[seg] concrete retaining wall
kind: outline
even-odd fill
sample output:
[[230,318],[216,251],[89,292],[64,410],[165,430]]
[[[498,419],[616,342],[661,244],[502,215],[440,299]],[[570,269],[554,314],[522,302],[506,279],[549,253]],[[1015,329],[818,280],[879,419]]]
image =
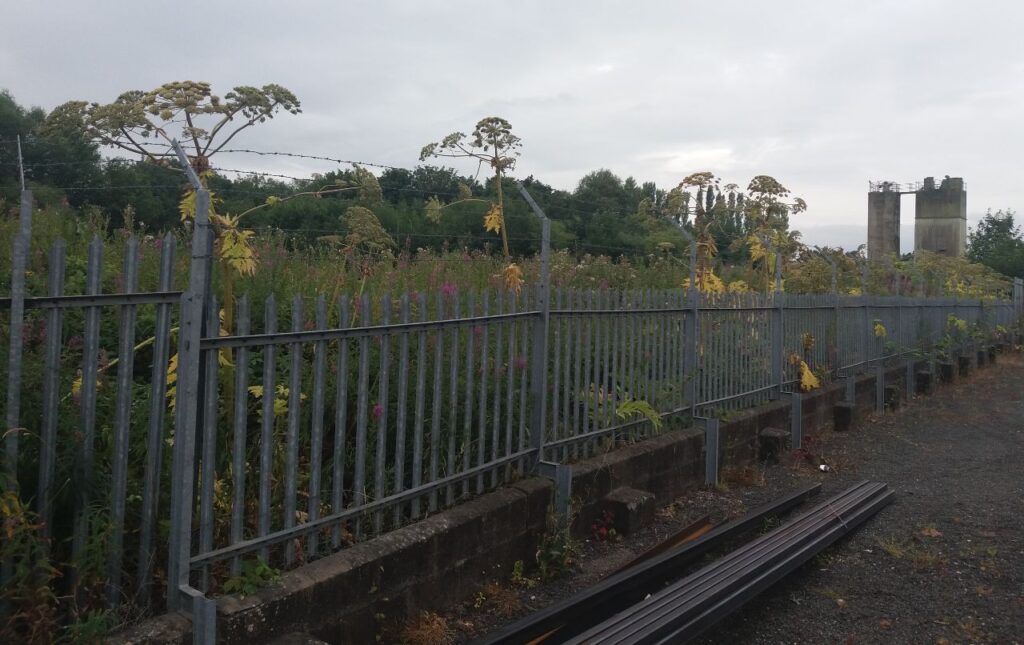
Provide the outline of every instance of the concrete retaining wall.
[[[532,563],[554,490],[549,479],[531,478],[496,490],[398,530],[351,547],[282,575],[281,583],[246,597],[228,596],[217,599],[218,641],[226,643],[262,644],[289,633],[306,632],[332,643],[371,643],[384,624],[394,624],[422,609],[439,609],[470,596],[484,582],[498,578],[507,579],[516,560]],[[704,431],[692,429],[671,432],[573,464],[573,497],[582,503],[572,529],[582,537],[600,509],[600,499],[622,485],[652,493],[660,505],[704,484]],[[790,403],[774,402],[730,417],[721,424],[722,467],[741,467],[756,464],[759,430],[768,426],[789,428]],[[191,643],[190,622],[181,615],[166,615],[147,621],[111,639],[119,643]],[[843,383],[836,383],[804,396],[803,427],[805,436],[833,427],[833,405],[844,397]],[[856,379],[856,413],[860,416],[872,413],[875,405],[875,376],[867,374]],[[902,366],[887,370],[886,383],[902,383],[906,369]]]

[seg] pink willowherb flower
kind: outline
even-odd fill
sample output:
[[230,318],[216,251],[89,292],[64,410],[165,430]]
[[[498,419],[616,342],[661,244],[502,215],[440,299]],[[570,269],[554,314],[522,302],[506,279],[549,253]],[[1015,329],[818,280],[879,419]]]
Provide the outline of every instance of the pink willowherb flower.
[[449,281],[445,281],[441,286],[440,290],[442,295],[446,297],[451,297],[455,295],[457,291],[457,286],[453,283]]
[[372,409],[372,413],[374,420],[379,420],[383,416],[384,410],[383,405],[377,402]]
[[514,364],[517,369],[522,370],[526,368],[527,364],[527,359],[523,356],[516,356]]

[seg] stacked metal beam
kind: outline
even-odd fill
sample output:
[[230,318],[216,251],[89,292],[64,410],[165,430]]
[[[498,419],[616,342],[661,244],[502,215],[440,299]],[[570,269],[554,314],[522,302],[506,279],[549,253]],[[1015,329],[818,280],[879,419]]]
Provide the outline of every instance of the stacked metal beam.
[[525,617],[484,637],[475,645],[516,645],[537,639],[550,643],[561,643],[624,607],[628,606],[661,589],[663,585],[679,577],[687,567],[712,550],[761,526],[766,518],[787,512],[820,492],[820,484],[813,484],[752,510],[743,516],[721,525],[693,541],[639,563],[635,566],[612,575],[593,586],[567,599]]
[[692,639],[867,520],[890,502],[894,493],[883,483],[861,482],[821,504],[797,519],[763,536],[590,629],[569,642],[593,644],[604,643],[679,643]]

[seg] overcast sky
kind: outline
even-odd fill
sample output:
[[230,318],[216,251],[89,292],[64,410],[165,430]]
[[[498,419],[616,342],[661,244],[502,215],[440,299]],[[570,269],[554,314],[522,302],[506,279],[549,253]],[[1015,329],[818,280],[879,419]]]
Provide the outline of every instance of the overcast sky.
[[[601,167],[670,189],[690,172],[708,170],[743,186],[756,174],[772,174],[809,203],[809,210],[792,221],[808,243],[854,247],[866,240],[867,180],[915,181],[929,175],[965,177],[971,226],[988,208],[1024,208],[1021,156],[1024,149],[1024,4],[1015,2],[690,2],[416,1],[318,2],[290,1],[10,0],[4,10],[4,38],[0,40],[0,81],[21,103],[51,108],[71,98],[109,102],[126,89],[150,89],[168,80],[208,80],[221,95],[234,85],[284,84],[302,100],[303,115],[284,116],[237,139],[244,147],[315,154],[414,167],[421,146],[454,130],[470,131],[481,116],[505,117],[524,141],[518,172],[571,191],[583,174]],[[299,174],[333,167],[237,156],[229,166]],[[913,202],[904,196],[902,247],[912,251]]]

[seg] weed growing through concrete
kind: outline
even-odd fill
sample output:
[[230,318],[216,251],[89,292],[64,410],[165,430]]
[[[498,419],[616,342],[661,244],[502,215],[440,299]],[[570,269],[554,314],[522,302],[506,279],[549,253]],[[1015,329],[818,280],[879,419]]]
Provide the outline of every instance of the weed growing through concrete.
[[531,588],[537,585],[537,580],[528,576],[524,572],[525,566],[523,560],[516,560],[513,565],[510,581],[515,585],[527,588]]
[[547,517],[547,529],[542,537],[535,556],[541,579],[546,580],[556,577],[570,571],[574,568],[580,553],[580,544],[571,534],[572,512],[563,524],[550,508]]

